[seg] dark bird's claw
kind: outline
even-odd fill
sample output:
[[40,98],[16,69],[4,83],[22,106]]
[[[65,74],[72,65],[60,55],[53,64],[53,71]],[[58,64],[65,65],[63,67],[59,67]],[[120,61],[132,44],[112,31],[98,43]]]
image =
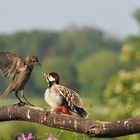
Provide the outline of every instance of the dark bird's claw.
[[31,106],[35,106],[31,104],[26,102],[20,102],[16,104],[14,104],[14,106],[18,105],[16,106],[26,106],[24,105]]
[[28,104],[25,102],[20,102],[19,101],[18,106],[24,106]]
[[28,104],[25,102],[20,102],[13,105],[16,106],[24,106]]
[[24,106],[28,104],[25,102],[20,102],[16,105],[20,106]]

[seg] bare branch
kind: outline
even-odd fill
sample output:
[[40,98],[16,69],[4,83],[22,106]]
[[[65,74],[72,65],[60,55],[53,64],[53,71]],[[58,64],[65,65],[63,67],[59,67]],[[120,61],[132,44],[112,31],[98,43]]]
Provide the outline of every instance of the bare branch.
[[86,134],[90,137],[100,137],[104,138],[109,137],[114,137],[128,135],[133,134],[140,133],[140,118],[133,118],[124,120],[114,121],[102,121],[86,119],[78,117],[67,115],[62,115],[48,112],[46,109],[41,108],[37,107],[25,106],[21,107],[16,105],[15,106],[11,105],[8,106],[4,106],[0,107],[0,121],[20,120],[25,121],[33,122],[37,123],[51,127],[67,130],[84,134]]

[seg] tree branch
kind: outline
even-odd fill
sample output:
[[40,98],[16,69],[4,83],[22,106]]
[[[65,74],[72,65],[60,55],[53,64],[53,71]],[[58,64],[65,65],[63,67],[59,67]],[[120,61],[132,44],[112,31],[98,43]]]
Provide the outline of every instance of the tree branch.
[[86,134],[90,137],[99,137],[101,138],[122,136],[127,135],[133,134],[140,133],[140,118],[133,118],[124,120],[114,121],[100,121],[96,120],[96,121],[68,115],[57,114],[48,112],[46,109],[41,108],[37,107],[26,106],[8,105],[10,106],[4,106],[0,107],[0,121],[20,120],[38,123],[44,125],[51,127],[67,130],[84,134]]

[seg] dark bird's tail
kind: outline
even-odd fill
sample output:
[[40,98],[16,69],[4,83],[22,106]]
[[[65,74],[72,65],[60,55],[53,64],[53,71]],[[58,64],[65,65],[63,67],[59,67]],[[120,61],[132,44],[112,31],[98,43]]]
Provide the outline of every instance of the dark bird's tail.
[[5,94],[1,93],[0,94],[0,99],[3,99],[5,96]]
[[88,114],[84,109],[79,107],[75,106],[75,109],[78,115],[83,118],[86,118]]
[[6,96],[10,93],[8,87],[2,94],[0,97],[0,98],[4,98]]
[[0,99],[4,98],[4,97],[8,95],[6,93],[2,93],[0,96]]

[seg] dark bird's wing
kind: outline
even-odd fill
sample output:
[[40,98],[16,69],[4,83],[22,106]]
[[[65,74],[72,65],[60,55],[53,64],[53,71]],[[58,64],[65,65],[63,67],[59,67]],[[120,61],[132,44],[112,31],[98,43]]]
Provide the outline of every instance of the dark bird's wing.
[[0,52],[0,67],[3,77],[10,77],[14,75],[17,69],[23,65],[24,65],[24,62],[21,57],[16,54],[8,52]]

